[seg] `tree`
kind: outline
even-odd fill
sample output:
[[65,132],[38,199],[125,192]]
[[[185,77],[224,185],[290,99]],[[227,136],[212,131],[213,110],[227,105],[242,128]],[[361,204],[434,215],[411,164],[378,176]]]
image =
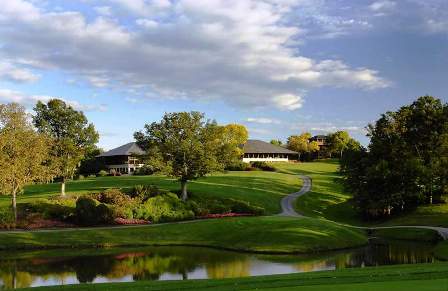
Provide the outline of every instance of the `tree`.
[[165,114],[161,121],[145,125],[144,131],[136,132],[134,136],[138,144],[145,150],[159,153],[160,157],[166,165],[165,172],[169,175],[178,178],[181,184],[181,196],[184,201],[188,199],[187,188],[188,181],[200,178],[211,172],[223,170],[228,163],[241,156],[241,151],[240,146],[245,143],[247,136],[247,132],[244,127],[237,125],[219,126],[213,121],[204,121],[204,114],[197,112],[181,112],[177,113],[169,113]]
[[65,184],[67,179],[73,177],[76,170],[86,153],[93,150],[99,138],[99,136],[95,129],[93,124],[89,123],[83,112],[77,111],[63,101],[58,99],[52,99],[46,104],[39,101],[36,105],[34,109],[36,113],[32,121],[40,133],[45,133],[53,139],[53,145],[51,154],[54,158],[57,170],[57,176],[61,178],[61,195],[65,197]]
[[278,139],[273,139],[269,142],[272,144],[278,146],[282,146],[282,141]]
[[331,151],[339,153],[341,159],[343,154],[343,153],[347,148],[351,138],[347,131],[338,131],[334,133],[329,135],[329,139],[330,149]]
[[311,134],[306,132],[307,133],[303,133],[300,135],[293,135],[288,138],[287,144],[287,148],[293,151],[294,151],[298,152],[300,161],[302,154],[304,154],[309,153],[309,152],[318,150],[319,148],[318,144],[316,142],[312,142],[310,143]]
[[0,194],[7,194],[12,196],[12,205],[15,221],[17,220],[17,195],[23,191],[23,187],[30,183],[42,181],[47,181],[51,178],[52,172],[49,161],[49,153],[50,149],[49,140],[45,135],[36,132],[28,120],[24,107],[12,103],[6,105],[0,104],[0,169]]

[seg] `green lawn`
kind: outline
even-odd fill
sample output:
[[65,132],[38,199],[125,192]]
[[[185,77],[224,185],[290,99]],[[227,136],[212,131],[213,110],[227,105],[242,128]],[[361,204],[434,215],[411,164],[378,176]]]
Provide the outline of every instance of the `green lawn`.
[[338,173],[338,169],[339,165],[337,160],[323,160],[319,161],[306,163],[280,163],[275,165],[281,172],[285,173],[306,175],[312,178],[312,191],[302,196],[297,200],[296,209],[299,213],[309,217],[323,218],[334,221],[355,225],[361,225],[360,220],[353,209],[349,202],[351,195],[343,190],[342,185],[337,181],[342,178]]
[[225,291],[230,290],[307,290],[324,291],[328,290],[347,291],[356,291],[360,290],[371,291],[381,291],[386,290],[405,291],[412,290],[425,291],[448,290],[448,263],[436,263],[434,264],[406,265],[362,268],[331,271],[265,276],[232,279],[208,280],[166,281],[143,281],[128,283],[112,283],[88,285],[75,285],[34,288],[29,290],[121,290],[151,290],[156,291],[167,290],[194,290],[198,291],[207,290]]
[[271,217],[256,217],[207,220],[183,223],[117,228],[100,228],[76,230],[66,230],[0,233],[0,249],[64,248],[101,247],[160,245],[180,245],[207,246],[234,250],[271,253],[304,253],[353,247],[367,244],[367,238],[364,232],[345,227],[331,222],[308,218],[299,219],[284,217],[273,216]]
[[[257,171],[251,172],[239,172],[217,173],[189,183],[188,190],[197,195],[202,195],[205,197],[210,197],[233,198],[248,201],[252,204],[266,208],[266,214],[275,214],[280,212],[280,201],[283,196],[296,191],[301,187],[302,181],[295,176],[289,174]],[[102,177],[73,181],[67,183],[67,193],[72,194],[83,194],[91,192],[97,192],[109,188],[128,188],[139,184],[143,185],[152,184],[156,185],[166,190],[175,191],[179,189],[179,184],[176,180],[162,176],[122,176],[120,177]],[[19,197],[18,203],[28,202],[38,198],[44,198],[49,196],[59,194],[60,183],[54,183],[52,184],[43,184],[31,185],[25,188],[25,193]],[[0,196],[0,206],[10,205],[10,196]]]
[[373,231],[372,235],[383,238],[395,240],[407,240],[423,242],[435,242],[439,241],[443,239],[437,231],[429,229],[411,228],[395,228],[391,229],[378,229]]

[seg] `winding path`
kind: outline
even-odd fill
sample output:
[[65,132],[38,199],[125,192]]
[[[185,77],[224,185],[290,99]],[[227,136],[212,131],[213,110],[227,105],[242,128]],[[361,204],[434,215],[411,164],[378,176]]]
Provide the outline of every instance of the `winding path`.
[[[298,217],[304,217],[304,216],[296,212],[294,208],[295,202],[299,197],[307,193],[311,190],[312,186],[312,179],[307,176],[302,175],[298,176],[303,180],[303,185],[299,192],[292,193],[288,195],[281,200],[281,207],[282,211],[279,215],[283,216]],[[409,228],[414,228],[429,229],[437,231],[444,240],[448,240],[448,228],[443,227],[429,226],[415,225],[417,226],[394,226],[372,227],[368,227],[356,226],[339,223],[338,224],[354,228],[370,230],[379,229]]]

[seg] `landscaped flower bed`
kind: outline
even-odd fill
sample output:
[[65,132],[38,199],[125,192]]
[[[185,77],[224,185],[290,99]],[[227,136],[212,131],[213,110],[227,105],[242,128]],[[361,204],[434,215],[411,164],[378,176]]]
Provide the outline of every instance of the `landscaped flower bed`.
[[140,219],[129,219],[121,218],[118,218],[114,219],[115,224],[120,225],[147,225],[152,223],[149,221],[144,220]]
[[209,214],[202,216],[196,218],[199,219],[206,219],[217,218],[234,217],[250,216],[254,216],[254,214],[246,213],[225,213],[221,214]]

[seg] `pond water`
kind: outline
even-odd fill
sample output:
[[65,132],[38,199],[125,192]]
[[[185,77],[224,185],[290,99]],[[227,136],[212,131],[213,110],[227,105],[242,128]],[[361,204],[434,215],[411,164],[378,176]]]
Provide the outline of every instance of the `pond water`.
[[249,276],[332,270],[344,268],[398,264],[421,263],[436,262],[432,252],[434,245],[417,243],[391,242],[372,240],[368,246],[361,248],[342,251],[308,255],[262,255],[224,251],[206,248],[186,247],[155,247],[124,249],[71,250],[42,251],[7,253],[0,253],[0,289],[4,289],[68,284],[110,282],[124,282],[142,280],[175,280],[217,278],[244,277]]

